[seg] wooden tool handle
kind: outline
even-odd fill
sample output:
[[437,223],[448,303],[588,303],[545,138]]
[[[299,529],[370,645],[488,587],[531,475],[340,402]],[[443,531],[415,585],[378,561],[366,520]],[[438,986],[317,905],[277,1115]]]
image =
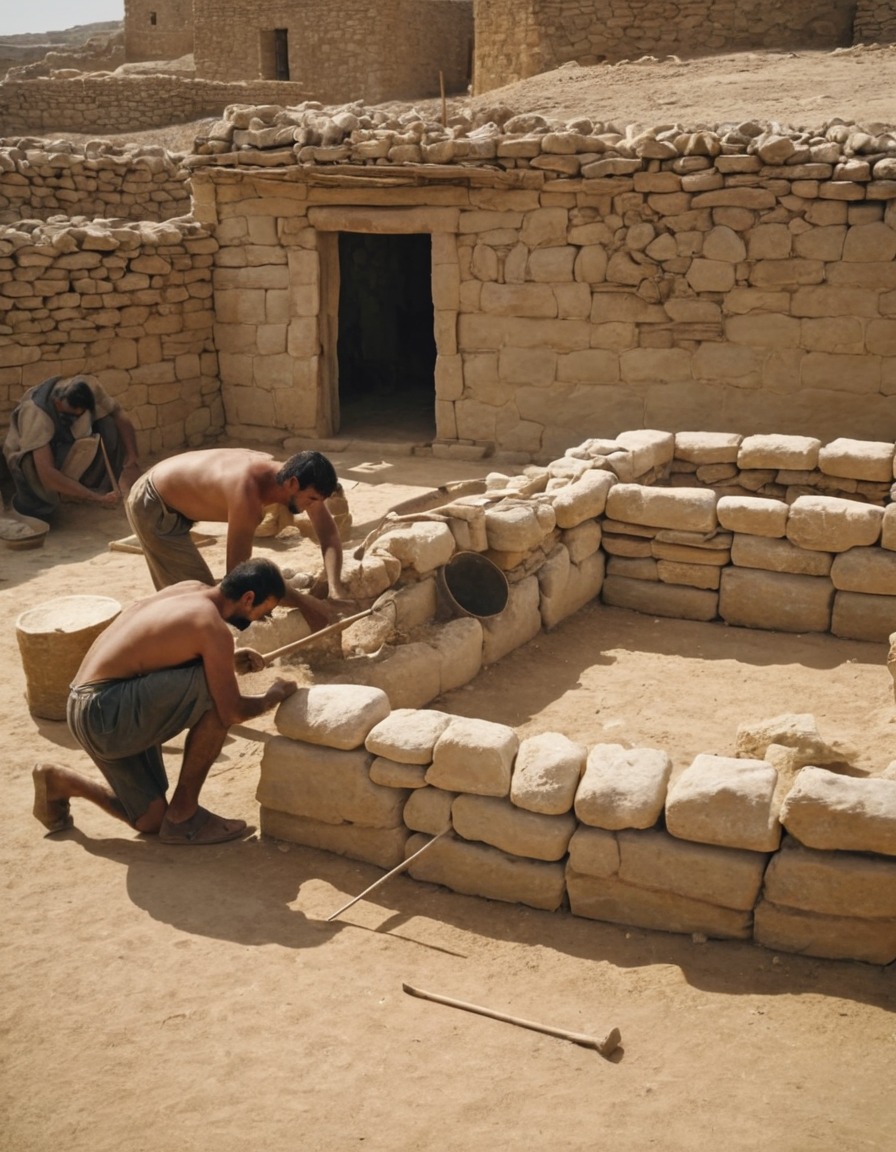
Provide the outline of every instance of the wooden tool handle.
[[303,647],[309,646],[322,638],[336,633],[344,629],[353,623],[370,615],[375,609],[371,607],[357,614],[341,619],[314,632],[307,636],[280,647],[262,656],[266,667],[275,659],[291,653]]

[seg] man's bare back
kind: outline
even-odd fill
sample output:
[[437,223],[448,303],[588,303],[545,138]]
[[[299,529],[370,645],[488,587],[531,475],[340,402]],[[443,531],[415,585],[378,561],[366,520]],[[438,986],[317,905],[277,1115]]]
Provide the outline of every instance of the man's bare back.
[[151,470],[152,480],[157,492],[167,506],[193,521],[229,522],[235,510],[240,510],[241,518],[254,519],[256,524],[261,521],[263,513],[263,495],[275,482],[280,466],[270,454],[252,450],[227,448],[200,450],[178,454],[156,464]]

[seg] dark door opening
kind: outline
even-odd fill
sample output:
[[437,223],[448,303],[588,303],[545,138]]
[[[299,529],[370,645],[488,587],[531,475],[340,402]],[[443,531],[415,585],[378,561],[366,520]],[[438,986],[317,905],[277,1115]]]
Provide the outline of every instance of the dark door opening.
[[429,443],[435,435],[435,396],[434,375],[436,354],[431,283],[431,239],[428,234],[378,235],[339,233],[340,284],[337,351],[339,370],[340,433],[363,434],[367,438],[410,439]]
[[288,81],[290,77],[288,42],[288,30],[282,28],[274,29],[274,79],[278,81]]

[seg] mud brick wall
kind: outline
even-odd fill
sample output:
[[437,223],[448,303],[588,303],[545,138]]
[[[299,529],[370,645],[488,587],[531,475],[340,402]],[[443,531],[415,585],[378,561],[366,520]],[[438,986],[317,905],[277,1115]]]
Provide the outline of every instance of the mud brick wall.
[[216,438],[224,428],[213,337],[212,264],[217,242],[195,222],[138,223],[91,222],[83,219],[52,224],[31,221],[0,229],[0,425],[6,426],[11,412],[26,389],[55,374],[93,373],[134,421],[142,454],[161,454]]

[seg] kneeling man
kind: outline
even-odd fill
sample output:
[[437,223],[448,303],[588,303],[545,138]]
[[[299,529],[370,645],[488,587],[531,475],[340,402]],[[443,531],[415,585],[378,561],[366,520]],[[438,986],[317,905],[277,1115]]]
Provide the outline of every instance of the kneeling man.
[[[70,798],[84,798],[143,833],[157,833],[161,843],[183,845],[211,844],[238,838],[246,829],[245,821],[224,819],[199,806],[199,793],[232,725],[260,716],[296,691],[295,681],[277,677],[263,695],[242,695],[235,676],[233,635],[227,625],[241,629],[269,615],[286,594],[281,571],[270,560],[258,558],[239,563],[220,583],[210,587],[195,581],[181,582],[129,606],[98,636],[82,661],[70,690],[66,716],[71,731],[106,779],[108,787],[63,767],[40,764],[33,771],[35,794],[34,814],[51,833],[71,827]],[[186,729],[187,734],[179,778],[170,800],[161,746]],[[257,653],[252,667],[262,666]]]

